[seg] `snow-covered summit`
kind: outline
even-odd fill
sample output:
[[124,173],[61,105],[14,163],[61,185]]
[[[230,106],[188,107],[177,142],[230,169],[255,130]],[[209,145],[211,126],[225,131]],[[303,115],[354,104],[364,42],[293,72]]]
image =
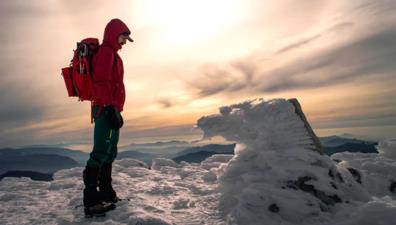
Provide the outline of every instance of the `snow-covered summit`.
[[[126,199],[118,204],[117,209],[108,213],[105,218],[85,219],[81,207],[83,186],[80,167],[57,172],[51,182],[33,181],[27,178],[6,178],[0,182],[0,224],[97,224],[168,225],[172,224],[185,225],[196,225],[200,224],[217,225],[235,224],[246,225],[306,224],[313,225],[358,225],[394,224],[396,208],[394,191],[384,189],[392,178],[393,173],[377,177],[378,186],[371,182],[370,171],[386,171],[395,169],[395,160],[389,157],[395,146],[393,141],[380,143],[381,157],[359,160],[359,154],[337,155],[336,161],[314,150],[315,142],[301,116],[296,113],[295,105],[284,99],[265,101],[261,99],[220,108],[220,114],[202,117],[197,124],[204,132],[204,137],[208,138],[218,135],[237,143],[234,155],[214,155],[199,164],[177,163],[168,159],[155,159],[151,170],[145,163],[131,159],[115,160],[114,167],[113,184],[120,197]],[[350,168],[353,167],[361,177],[360,183]]]
[[289,101],[282,99],[267,101],[261,99],[221,108],[220,114],[203,117],[198,121],[198,126],[205,132],[204,137],[209,138],[216,135],[220,135],[227,139],[241,144],[236,152],[235,156],[219,174],[219,183],[222,193],[220,205],[227,222],[231,224],[259,224],[265,221],[269,224],[303,224],[312,223],[317,224],[325,221],[341,209],[350,208],[356,202],[367,202],[370,198],[369,193],[353,179],[349,172],[344,167],[339,167],[329,157],[312,150],[313,141],[301,117],[297,115],[294,105]]

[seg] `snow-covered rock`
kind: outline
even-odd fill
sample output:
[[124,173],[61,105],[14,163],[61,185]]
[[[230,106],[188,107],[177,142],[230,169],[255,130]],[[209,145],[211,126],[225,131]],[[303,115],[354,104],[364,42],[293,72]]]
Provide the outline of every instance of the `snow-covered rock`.
[[338,162],[340,166],[348,169],[356,181],[362,185],[372,196],[379,197],[387,196],[396,200],[396,161],[394,161],[395,142],[388,140],[386,140],[379,143],[379,154],[355,153],[345,152],[332,155],[332,159]]
[[353,208],[370,200],[370,196],[367,190],[355,181],[347,169],[339,166],[327,156],[312,150],[314,140],[310,136],[309,131],[300,116],[296,114],[296,109],[290,101],[282,99],[267,101],[260,99],[220,108],[219,114],[202,117],[197,124],[204,132],[204,139],[219,135],[230,141],[239,143],[245,146],[235,150],[235,155],[222,170],[223,174],[219,174],[219,183],[222,194],[220,202],[220,209],[228,224],[265,224],[288,224],[315,224],[324,223],[339,212],[346,208]]

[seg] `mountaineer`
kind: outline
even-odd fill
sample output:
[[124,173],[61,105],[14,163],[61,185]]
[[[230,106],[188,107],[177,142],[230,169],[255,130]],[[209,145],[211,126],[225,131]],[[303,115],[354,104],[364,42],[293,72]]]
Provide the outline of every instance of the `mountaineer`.
[[95,98],[92,102],[92,113],[94,121],[94,139],[93,148],[83,173],[83,178],[85,186],[83,193],[83,198],[84,210],[86,217],[99,216],[104,216],[105,212],[115,208],[115,203],[120,200],[117,195],[112,186],[112,164],[117,155],[117,147],[120,129],[123,125],[123,119],[121,115],[125,101],[125,89],[123,79],[124,72],[122,59],[117,53],[127,41],[133,42],[130,36],[130,29],[119,19],[112,19],[105,28],[103,41],[93,58],[92,63],[92,80]]

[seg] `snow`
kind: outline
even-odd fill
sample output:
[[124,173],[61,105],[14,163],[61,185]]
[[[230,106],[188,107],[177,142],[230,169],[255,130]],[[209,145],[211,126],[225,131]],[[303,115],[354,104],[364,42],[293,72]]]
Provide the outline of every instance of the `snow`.
[[[395,180],[395,139],[379,142],[379,154],[339,153],[329,157],[312,151],[312,141],[299,116],[295,114],[293,105],[285,99],[266,101],[260,99],[222,107],[219,114],[202,117],[196,125],[204,131],[204,138],[222,136],[226,139],[237,143],[234,155],[213,155],[201,163],[176,163],[169,159],[154,159],[150,170],[146,163],[129,158],[115,161],[113,175],[113,186],[123,201],[117,203],[117,209],[110,211],[105,218],[84,219],[82,205],[82,167],[58,171],[51,182],[35,181],[25,178],[5,178],[0,183],[0,224],[92,224],[191,225],[206,224],[211,225],[252,224],[285,225],[296,224],[319,225],[393,225],[396,217],[396,195],[389,187]],[[357,181],[356,174],[360,174],[361,182]],[[353,175],[350,171],[352,167],[357,172]]]
[[396,138],[392,139],[385,140],[379,143],[378,148],[379,154],[385,157],[392,158],[390,159],[396,160]]
[[149,168],[149,166],[144,162],[130,158],[126,159],[117,160],[117,163],[120,167],[121,166],[125,168],[130,167],[138,167]]
[[163,167],[179,167],[177,163],[174,161],[170,159],[162,158],[159,158],[152,160],[152,166],[151,164],[152,169],[159,170]]
[[385,140],[380,142],[378,146],[379,154],[374,154],[354,153],[346,152],[334,154],[332,158],[340,162],[339,164],[346,168],[352,168],[358,171],[357,177],[359,176],[362,184],[371,195],[377,197],[383,197],[388,196],[395,200],[396,200],[395,189],[393,192],[390,190],[393,183],[394,183],[396,189],[396,162],[394,156],[396,149],[396,142],[395,139]]
[[216,190],[216,182],[207,182],[203,178],[210,171],[202,168],[199,164],[175,167],[162,165],[159,170],[149,169],[145,167],[143,162],[132,159],[125,159],[115,162],[114,167],[113,184],[120,197],[127,199],[118,203],[117,209],[108,213],[106,218],[85,219],[81,205],[83,184],[81,176],[83,168],[79,167],[60,171],[55,174],[55,180],[50,182],[33,181],[28,178],[6,178],[0,182],[0,200],[2,204],[0,211],[0,224],[114,224],[135,224],[139,222],[143,225],[149,224],[156,225],[162,224],[166,225],[173,224],[219,224],[220,222],[217,209],[219,194]]

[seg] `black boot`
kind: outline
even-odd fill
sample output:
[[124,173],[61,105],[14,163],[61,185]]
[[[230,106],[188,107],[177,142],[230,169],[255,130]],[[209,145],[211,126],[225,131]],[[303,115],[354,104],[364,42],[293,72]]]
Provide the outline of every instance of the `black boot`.
[[99,192],[97,191],[98,181],[99,169],[86,166],[85,170],[83,172],[83,178],[85,186],[85,188],[83,194],[83,200],[85,216],[88,218],[95,216],[96,217],[105,216],[105,212],[106,212],[115,208],[115,205],[106,205],[106,206],[101,203],[100,198]]
[[117,196],[117,195],[112,186],[112,176],[111,178],[112,170],[112,165],[113,164],[109,163],[103,165],[100,171],[99,178],[99,192],[101,201],[107,203],[115,203],[119,201],[120,200]]

